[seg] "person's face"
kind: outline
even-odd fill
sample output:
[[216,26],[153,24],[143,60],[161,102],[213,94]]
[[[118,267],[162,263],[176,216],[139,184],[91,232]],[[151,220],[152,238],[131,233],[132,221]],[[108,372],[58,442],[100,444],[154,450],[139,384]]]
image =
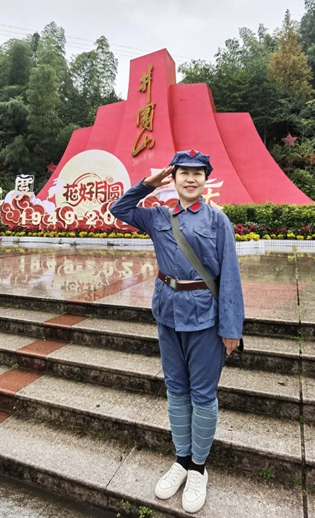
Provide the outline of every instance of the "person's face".
[[184,167],[178,167],[178,169],[176,170],[174,182],[180,199],[181,204],[184,208],[192,204],[198,200],[202,194],[204,189],[206,180],[205,171],[203,168]]

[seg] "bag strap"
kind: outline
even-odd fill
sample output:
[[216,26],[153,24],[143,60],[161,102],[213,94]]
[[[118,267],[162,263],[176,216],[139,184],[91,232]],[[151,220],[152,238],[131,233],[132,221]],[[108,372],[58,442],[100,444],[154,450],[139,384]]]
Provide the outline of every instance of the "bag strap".
[[191,246],[188,242],[184,235],[180,230],[178,218],[174,217],[173,210],[169,208],[169,216],[172,227],[172,230],[176,241],[179,247],[187,259],[195,269],[207,286],[212,293],[214,298],[218,303],[218,288],[215,282],[205,268]]

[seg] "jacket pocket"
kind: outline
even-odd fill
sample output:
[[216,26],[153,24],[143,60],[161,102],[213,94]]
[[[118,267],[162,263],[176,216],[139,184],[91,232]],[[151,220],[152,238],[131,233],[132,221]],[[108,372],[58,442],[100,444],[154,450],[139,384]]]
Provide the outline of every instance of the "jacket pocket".
[[153,225],[153,233],[152,237],[154,244],[155,248],[164,249],[168,246],[174,243],[174,238],[172,232],[171,223],[166,221],[156,222]]
[[202,290],[194,290],[191,292],[193,296],[195,303],[195,308],[196,316],[198,323],[205,323],[210,320],[217,316],[218,312],[218,308],[217,303],[214,298],[211,292],[207,288]]
[[216,230],[210,228],[204,227],[194,227],[194,247],[195,251],[199,257],[204,263],[212,259],[217,260],[217,253],[216,244],[217,234]]

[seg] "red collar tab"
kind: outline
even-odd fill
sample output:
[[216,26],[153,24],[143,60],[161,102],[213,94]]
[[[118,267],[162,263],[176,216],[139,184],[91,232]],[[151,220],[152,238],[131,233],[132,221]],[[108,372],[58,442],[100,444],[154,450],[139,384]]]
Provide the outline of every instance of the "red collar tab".
[[181,208],[178,202],[173,212],[174,215],[177,215],[180,211],[181,213]]
[[196,154],[196,151],[193,149],[189,151],[189,155],[192,156],[196,156],[197,152]]
[[192,205],[188,207],[191,211],[196,212],[201,208],[201,203],[198,201]]

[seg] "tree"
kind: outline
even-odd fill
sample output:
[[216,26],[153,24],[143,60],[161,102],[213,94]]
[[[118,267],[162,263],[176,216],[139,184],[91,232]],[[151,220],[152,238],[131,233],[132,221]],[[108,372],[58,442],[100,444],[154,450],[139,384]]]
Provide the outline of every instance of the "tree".
[[93,122],[98,107],[105,104],[119,100],[115,94],[114,87],[117,71],[118,62],[111,50],[108,41],[103,35],[95,42],[96,48],[89,52],[85,52],[78,55],[74,58],[70,64],[70,71],[74,87],[74,91],[72,92],[74,104],[79,108],[77,112],[77,123],[84,126]]
[[227,112],[231,111],[250,112],[259,132],[266,144],[268,134],[273,138],[271,129],[273,124],[281,118],[281,105],[278,100],[284,96],[283,89],[270,79],[267,74],[269,59],[277,44],[276,38],[268,34],[264,26],[260,25],[258,31],[258,38],[253,32],[246,28],[240,29],[240,41],[236,39],[227,40],[224,48],[217,51],[215,64],[207,63],[203,61],[195,61],[182,65],[179,69],[184,75],[183,82],[206,82],[211,89],[213,94],[217,110]]
[[[50,65],[54,70],[61,83],[63,81],[68,68],[65,56],[66,54],[65,45],[66,43],[65,32],[63,28],[57,26],[56,22],[51,22],[50,24],[46,25],[40,37],[37,41],[37,45],[36,56],[38,65]],[[33,43],[36,44],[36,39]]]
[[61,128],[61,122],[58,116],[57,109],[60,103],[60,99],[58,91],[59,81],[56,73],[50,65],[43,64],[31,71],[29,86],[27,93],[29,114],[28,117],[28,141],[33,151],[33,162],[35,171],[38,173],[40,186],[48,177],[44,167],[54,158],[54,145]]
[[28,42],[24,41],[15,41],[11,47],[9,53],[9,63],[8,78],[8,82],[10,86],[17,85],[26,86],[28,83],[31,69],[33,65],[32,56],[32,51],[30,46]]
[[0,153],[0,159],[8,170],[14,173],[12,180],[17,173],[21,173],[24,174],[30,172],[30,167],[31,163],[29,150],[23,136],[19,135],[14,139],[12,143],[8,144]]
[[312,70],[313,77],[312,80],[312,85],[315,89],[315,33],[314,29],[315,25],[315,0],[306,0],[305,2],[306,12],[301,20],[299,32],[299,36],[300,42],[304,51],[307,56],[308,62]]
[[311,84],[312,76],[312,72],[307,62],[307,58],[301,46],[298,41],[298,33],[294,23],[291,19],[290,13],[287,9],[285,16],[283,26],[279,36],[278,50],[271,55],[268,70],[269,77],[277,83],[287,88],[294,94],[301,96],[304,101],[311,99],[314,93]]

